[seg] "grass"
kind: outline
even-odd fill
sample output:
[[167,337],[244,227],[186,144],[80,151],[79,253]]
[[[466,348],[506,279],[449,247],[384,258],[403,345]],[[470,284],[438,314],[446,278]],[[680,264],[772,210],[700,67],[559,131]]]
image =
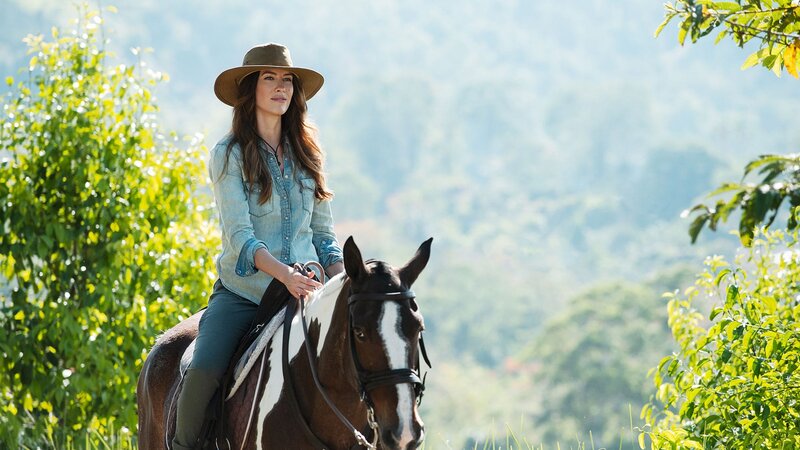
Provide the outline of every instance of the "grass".
[[[528,438],[521,430],[525,428],[521,418],[517,432],[507,423],[504,428],[505,436],[497,435],[496,425],[492,422],[491,431],[485,438],[477,440],[473,439],[459,446],[454,447],[446,438],[439,436],[438,440],[430,433],[420,450],[613,450],[615,447],[600,447],[595,444],[592,431],[588,430],[588,440],[583,440],[577,434],[573,440],[562,445],[559,441],[549,447]],[[112,429],[105,436],[94,430],[74,437],[75,441],[56,446],[51,438],[46,439],[53,449],[63,450],[137,450],[137,439],[133,432],[124,427],[118,430]],[[628,449],[639,449],[636,438],[639,431],[633,426],[633,415],[629,407],[630,427],[629,433],[621,432],[618,450],[624,450],[626,437],[630,438]],[[34,450],[34,448],[22,446],[27,450]]]
[[[82,434],[71,437],[75,440],[59,443],[57,444],[51,436],[48,436],[45,441],[48,448],[59,450],[137,450],[137,441],[135,435],[125,427],[118,430],[112,428],[104,435],[95,430],[89,430]],[[40,444],[32,447],[23,444],[19,449],[30,450],[37,450],[42,448]]]
[[548,446],[534,439],[529,439],[521,430],[526,429],[521,417],[519,428],[515,431],[509,423],[505,425],[505,436],[497,436],[496,427],[493,422],[490,435],[478,440],[473,439],[460,446],[453,447],[446,438],[438,437],[438,440],[429,435],[421,449],[426,450],[590,450],[639,449],[637,438],[640,430],[634,426],[632,409],[629,404],[629,430],[620,430],[618,447],[609,446],[601,447],[595,443],[592,431],[588,430],[588,441],[576,435],[574,439],[564,443],[558,442]]

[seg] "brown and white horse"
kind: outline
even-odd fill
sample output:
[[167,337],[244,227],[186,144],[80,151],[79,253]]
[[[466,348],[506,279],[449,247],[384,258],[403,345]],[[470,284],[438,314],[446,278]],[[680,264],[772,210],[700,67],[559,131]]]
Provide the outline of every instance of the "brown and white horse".
[[[225,410],[226,436],[231,449],[343,449],[360,448],[352,430],[339,420],[314,382],[307,347],[311,350],[319,381],[330,401],[353,426],[371,442],[378,441],[378,448],[389,450],[416,449],[422,442],[425,430],[416,406],[422,385],[419,381],[419,342],[424,320],[409,289],[428,262],[432,238],[425,241],[407,264],[398,270],[381,261],[364,260],[351,237],[344,245],[345,272],[331,279],[311,296],[306,304],[305,313],[308,324],[308,347],[304,343],[303,323],[299,315],[293,318],[288,343],[289,387],[282,371],[282,352],[284,333],[279,329],[241,386],[227,403]],[[200,312],[168,331],[158,339],[143,366],[137,388],[140,449],[164,449],[175,427],[169,404],[178,385],[180,357],[196,335]],[[367,420],[374,413],[374,420]]]

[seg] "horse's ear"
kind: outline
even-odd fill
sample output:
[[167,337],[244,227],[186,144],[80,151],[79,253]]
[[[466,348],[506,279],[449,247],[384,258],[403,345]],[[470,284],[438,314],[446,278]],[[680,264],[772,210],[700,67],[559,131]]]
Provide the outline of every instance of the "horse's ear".
[[345,271],[349,278],[354,281],[359,280],[366,272],[366,266],[364,265],[362,256],[351,235],[345,242],[343,250]]
[[413,284],[428,262],[430,255],[430,249],[433,238],[430,238],[422,243],[413,257],[405,266],[399,269],[398,273],[401,281],[404,286],[409,287]]

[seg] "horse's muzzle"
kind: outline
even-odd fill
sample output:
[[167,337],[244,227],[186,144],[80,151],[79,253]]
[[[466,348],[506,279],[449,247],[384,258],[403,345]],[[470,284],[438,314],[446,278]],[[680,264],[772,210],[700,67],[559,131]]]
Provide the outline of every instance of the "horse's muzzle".
[[414,450],[420,447],[424,438],[424,426],[420,423],[414,423],[412,430],[412,436],[409,441],[408,436],[397,435],[395,430],[385,430],[381,435],[381,444],[380,448],[384,450]]

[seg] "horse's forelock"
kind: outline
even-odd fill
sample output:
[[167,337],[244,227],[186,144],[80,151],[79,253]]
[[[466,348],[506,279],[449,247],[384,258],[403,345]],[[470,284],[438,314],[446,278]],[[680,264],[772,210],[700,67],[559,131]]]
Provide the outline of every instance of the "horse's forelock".
[[386,292],[386,288],[393,290],[401,289],[401,281],[397,269],[385,262],[379,260],[371,259],[364,262],[367,269],[367,275],[363,280],[359,280],[357,289],[360,293],[362,291],[369,292]]

